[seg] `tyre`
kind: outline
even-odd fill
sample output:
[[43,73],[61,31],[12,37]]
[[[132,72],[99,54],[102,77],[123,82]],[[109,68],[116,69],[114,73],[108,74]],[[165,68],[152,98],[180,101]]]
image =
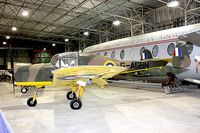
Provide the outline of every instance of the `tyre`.
[[33,97],[31,97],[27,100],[27,104],[29,107],[33,107],[36,106],[37,102],[36,98],[33,102]]
[[25,86],[21,88],[21,93],[27,93],[28,89],[29,88]]
[[76,98],[76,96],[75,92],[71,91],[69,91],[66,95],[66,96],[68,100],[72,100]]
[[82,106],[82,104],[81,100],[77,99],[75,99],[71,101],[70,104],[71,109],[75,110],[79,110]]

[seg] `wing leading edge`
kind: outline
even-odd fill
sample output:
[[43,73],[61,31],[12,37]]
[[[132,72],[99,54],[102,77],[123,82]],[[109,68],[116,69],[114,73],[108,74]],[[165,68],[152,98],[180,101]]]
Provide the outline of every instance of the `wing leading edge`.
[[126,68],[124,67],[103,66],[102,66],[77,66],[79,67],[63,68],[59,69],[54,71],[53,74],[53,84],[56,86],[64,86],[69,85],[74,86],[76,83],[76,81],[81,80],[86,82],[90,79],[92,79],[92,82],[103,88],[106,84],[107,84],[106,79],[110,78],[120,73],[121,72],[126,70]]

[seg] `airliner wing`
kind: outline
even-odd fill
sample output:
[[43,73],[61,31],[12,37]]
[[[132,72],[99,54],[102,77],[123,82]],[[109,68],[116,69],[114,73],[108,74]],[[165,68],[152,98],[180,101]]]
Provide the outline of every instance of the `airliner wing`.
[[192,83],[199,84],[200,84],[200,80],[195,79],[191,78],[185,78],[184,80]]
[[200,30],[195,32],[194,32],[182,35],[183,36],[179,36],[179,39],[186,42],[190,42],[200,47],[200,40],[199,42],[200,34]]
[[160,67],[154,67],[141,69],[131,70],[126,71],[119,73],[121,74],[134,73],[138,72],[147,71],[158,69],[163,69],[163,66],[158,66]]

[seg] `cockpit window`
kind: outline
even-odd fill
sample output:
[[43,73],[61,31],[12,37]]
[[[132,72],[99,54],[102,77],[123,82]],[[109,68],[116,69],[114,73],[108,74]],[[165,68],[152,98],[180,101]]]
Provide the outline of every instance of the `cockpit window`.
[[64,53],[58,54],[54,56],[53,56],[51,60],[51,64],[57,67],[57,68],[66,67],[73,66],[77,66],[78,64],[78,53],[76,52],[68,52]]

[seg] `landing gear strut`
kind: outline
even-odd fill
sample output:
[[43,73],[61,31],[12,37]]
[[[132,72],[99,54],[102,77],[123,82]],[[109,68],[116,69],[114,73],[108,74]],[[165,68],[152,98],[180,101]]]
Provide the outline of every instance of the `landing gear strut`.
[[81,100],[83,93],[84,88],[85,90],[86,82],[80,81],[78,81],[77,84],[77,86],[73,88],[72,87],[72,91],[69,91],[66,96],[67,96],[68,101],[69,100],[73,100],[70,102],[70,105],[71,109],[75,110],[79,110],[82,106],[82,104]]
[[35,94],[27,100],[27,105],[30,107],[35,107],[37,104],[37,99],[36,99],[38,91],[38,87],[37,90]]

